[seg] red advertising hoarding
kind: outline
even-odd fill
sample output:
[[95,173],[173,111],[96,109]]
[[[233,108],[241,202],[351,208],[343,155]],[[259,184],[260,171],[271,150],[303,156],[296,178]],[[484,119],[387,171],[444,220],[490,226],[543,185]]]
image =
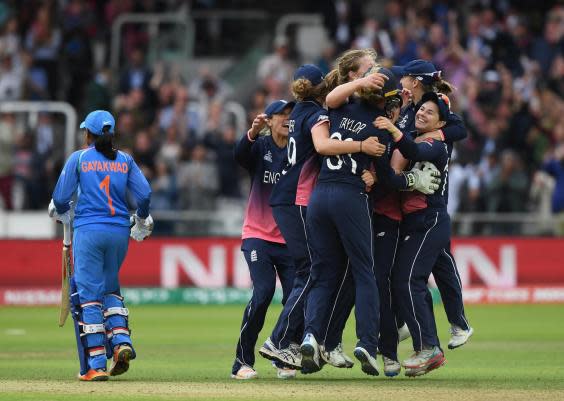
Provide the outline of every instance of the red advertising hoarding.
[[[564,249],[564,239],[526,238],[465,238],[453,240],[452,251],[457,263],[468,302],[564,302],[564,261],[562,257]],[[209,288],[220,288],[227,287],[246,288],[250,285],[248,269],[240,251],[240,240],[231,238],[152,238],[141,243],[131,241],[129,251],[120,276],[121,286],[126,287],[159,287],[171,289],[190,286]],[[36,289],[56,289],[60,284],[61,241],[53,240],[0,240],[0,288],[13,290]]]

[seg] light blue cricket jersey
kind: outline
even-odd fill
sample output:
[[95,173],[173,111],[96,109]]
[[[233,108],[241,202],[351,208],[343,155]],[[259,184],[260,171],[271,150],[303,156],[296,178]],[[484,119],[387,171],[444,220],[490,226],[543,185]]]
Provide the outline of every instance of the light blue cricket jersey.
[[59,178],[53,193],[53,200],[59,215],[69,210],[69,202],[77,191],[77,202],[74,220],[74,228],[90,224],[107,224],[117,226],[129,227],[130,223],[126,193],[130,191],[137,203],[137,215],[142,218],[146,218],[149,213],[151,187],[133,159],[129,154],[119,151],[115,160],[108,159],[92,146],[86,149],[74,152],[67,161]]

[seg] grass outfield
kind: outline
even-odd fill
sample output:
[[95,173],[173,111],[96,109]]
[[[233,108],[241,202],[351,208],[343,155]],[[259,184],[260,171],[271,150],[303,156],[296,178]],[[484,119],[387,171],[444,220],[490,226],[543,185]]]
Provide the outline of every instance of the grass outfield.
[[[133,336],[138,356],[128,373],[103,383],[80,383],[75,378],[78,369],[73,336],[70,322],[61,330],[57,325],[58,311],[54,308],[0,307],[0,400],[164,400],[364,400],[374,399],[383,400],[564,400],[564,325],[562,305],[517,305],[513,306],[476,306],[468,308],[469,318],[476,331],[468,345],[454,351],[447,350],[447,365],[425,376],[412,379],[401,376],[391,379],[383,377],[374,378],[364,375],[356,365],[353,369],[326,368],[316,375],[299,375],[294,381],[279,381],[268,361],[257,355],[256,367],[261,378],[251,382],[237,382],[229,378],[243,306],[136,306],[130,308]],[[443,310],[439,307],[437,314],[441,340],[445,347],[448,340],[448,329]],[[350,321],[346,330],[345,349],[351,356],[354,343],[354,323]],[[263,341],[273,326],[279,307],[273,307],[258,342]],[[410,344],[406,340],[399,349],[402,358],[408,357]]]

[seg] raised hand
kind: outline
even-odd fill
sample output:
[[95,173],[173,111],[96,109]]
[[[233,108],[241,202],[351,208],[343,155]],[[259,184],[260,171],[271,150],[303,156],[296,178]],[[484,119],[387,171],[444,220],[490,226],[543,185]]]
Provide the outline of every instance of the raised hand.
[[359,88],[365,88],[370,89],[379,90],[383,88],[388,77],[386,75],[379,73],[373,73],[357,80]]
[[252,123],[252,125],[248,132],[248,134],[251,139],[255,139],[259,134],[261,130],[265,127],[267,121],[267,117],[266,114],[260,114],[255,117],[255,118]]

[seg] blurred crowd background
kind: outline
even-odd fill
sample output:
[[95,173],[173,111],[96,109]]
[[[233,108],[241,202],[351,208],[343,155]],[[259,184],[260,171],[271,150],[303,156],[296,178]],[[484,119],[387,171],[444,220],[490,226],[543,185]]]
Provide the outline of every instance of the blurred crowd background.
[[[383,65],[404,64],[415,58],[430,59],[458,89],[451,98],[453,110],[465,118],[469,139],[457,144],[450,169],[450,213],[488,212],[547,213],[562,219],[564,207],[564,3],[555,1],[452,1],[440,0],[396,1],[343,0],[276,2],[203,0],[199,1],[117,0],[16,0],[0,2],[0,102],[23,100],[56,100],[68,102],[77,110],[79,121],[92,109],[109,109],[116,115],[118,146],[133,156],[152,183],[154,210],[208,212],[244,205],[248,189],[247,175],[233,162],[232,149],[235,141],[245,132],[225,106],[229,102],[242,105],[248,124],[272,99],[289,98],[288,86],[295,68],[303,62],[314,62],[327,72],[340,52],[350,48],[375,47]],[[47,204],[64,160],[64,117],[53,113],[18,114],[4,112],[0,114],[0,208],[11,210],[43,209]],[[192,58],[198,62],[190,71],[184,67],[188,60],[150,58],[151,34],[146,25],[129,24],[121,32],[119,71],[110,69],[112,25],[122,13],[197,13],[210,16],[227,9],[242,12],[262,11],[260,21],[231,20],[222,26],[212,18],[197,20]],[[320,15],[323,29],[304,38],[303,32],[292,28],[282,33],[274,31],[275,22],[288,12]],[[485,227],[474,225],[471,233],[519,234],[523,227],[511,224]],[[220,72],[205,60],[229,55],[232,66]],[[165,26],[162,33],[175,37],[174,28]],[[162,224],[160,232],[171,233],[172,227]],[[251,76],[242,89],[240,75]],[[248,62],[251,49],[256,59]]]

